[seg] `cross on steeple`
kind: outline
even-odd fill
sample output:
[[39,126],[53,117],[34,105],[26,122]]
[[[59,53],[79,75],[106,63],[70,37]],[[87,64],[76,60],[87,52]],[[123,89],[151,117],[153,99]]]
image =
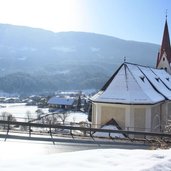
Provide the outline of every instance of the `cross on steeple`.
[[166,9],[166,21],[167,19],[167,15],[168,9]]
[[126,56],[124,56],[124,62],[126,62]]

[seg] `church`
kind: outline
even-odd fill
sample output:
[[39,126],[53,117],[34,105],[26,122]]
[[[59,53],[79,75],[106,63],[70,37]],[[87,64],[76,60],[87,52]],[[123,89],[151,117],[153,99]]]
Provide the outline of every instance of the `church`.
[[159,52],[157,58],[156,68],[152,68],[147,66],[143,66],[135,64],[124,62],[106,83],[98,93],[91,97],[92,107],[92,114],[91,118],[92,122],[92,127],[96,128],[100,128],[112,119],[119,125],[121,129],[126,130],[135,131],[158,132],[163,132],[167,123],[169,118],[171,118],[171,54],[171,50],[169,34],[167,20],[167,15],[166,17],[163,36],[161,47]]

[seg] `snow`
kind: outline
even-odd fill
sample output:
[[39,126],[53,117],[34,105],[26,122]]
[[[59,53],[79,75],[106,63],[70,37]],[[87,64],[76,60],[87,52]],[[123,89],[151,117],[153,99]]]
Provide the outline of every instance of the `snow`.
[[[155,71],[154,69],[152,73],[152,70],[150,68],[142,67],[140,67],[142,70],[144,74],[148,76],[148,78],[153,86],[164,96],[168,99],[171,100],[171,92],[163,83],[160,78],[161,77],[159,77],[153,72]],[[161,71],[162,73],[162,70],[158,70],[158,72]],[[167,73],[164,75],[168,75]],[[157,79],[159,80],[156,80]]]
[[2,112],[7,112],[12,114],[13,116],[18,117],[26,117],[26,113],[29,112],[30,112],[32,117],[37,116],[36,114],[36,110],[39,108],[36,106],[26,106],[25,103],[0,103],[0,106],[4,106],[2,107],[0,107],[0,114],[1,116]]
[[[90,99],[94,102],[101,102],[114,103],[135,104],[154,104],[163,101],[167,99],[171,100],[171,78],[168,73],[164,72],[162,71],[164,70],[154,69],[149,67],[145,67],[133,64],[128,63],[124,63],[114,75],[107,83],[108,84],[105,89],[106,90],[101,90],[95,95]],[[167,80],[170,79],[169,81]]]
[[95,99],[95,101],[109,102],[124,103],[140,103],[151,104],[159,102],[165,99],[164,98],[163,96],[162,96],[153,89],[149,82],[148,82],[146,78],[144,83],[142,80],[137,81],[137,73],[139,77],[142,76],[142,73],[138,73],[138,68],[135,72],[135,67],[133,71],[129,69],[128,68],[128,67],[123,65],[122,67],[112,81],[105,91],[96,99],[95,95],[92,99]]
[[[92,135],[98,137],[104,137],[108,138],[109,137],[109,133],[103,132],[96,132]],[[112,133],[111,132],[110,137],[115,138],[125,138],[125,136],[121,134],[117,133]],[[101,128],[102,129],[107,129],[114,130],[118,130],[116,126],[112,125],[106,125]]]
[[[156,91],[151,85],[150,83],[145,76],[139,69],[140,68],[134,65],[128,65],[129,71],[130,69],[133,74],[135,79],[135,80],[144,92],[148,98],[152,100],[154,102],[158,102],[164,100],[164,97],[160,94],[157,92]],[[142,78],[144,79],[142,82]]]
[[[0,107],[0,116],[3,112],[7,112],[10,113],[15,117],[19,119],[23,118],[27,118],[26,114],[28,113],[26,112],[30,112],[31,116],[31,118],[35,118],[37,117],[37,113],[36,112],[38,108],[37,106],[26,106],[25,103],[0,103],[0,106],[4,106],[2,107]],[[66,117],[66,122],[74,122],[78,123],[81,122],[85,122],[89,121],[87,119],[88,115],[82,112],[74,112],[70,111],[67,118]],[[47,114],[49,113],[48,108],[45,108],[41,109],[45,114]]]
[[75,123],[84,122],[88,122],[88,115],[84,113],[80,112],[71,112],[67,118],[66,117],[66,122],[77,122]]
[[66,105],[70,106],[73,105],[73,104],[75,100],[72,98],[68,98],[64,97],[66,98],[59,97],[55,97],[57,96],[50,98],[48,102],[48,104],[62,105]]
[[[100,171],[106,171],[110,170],[115,171],[123,171],[127,170],[136,171],[152,171],[156,170],[160,171],[171,171],[171,149],[165,150],[137,150],[111,149],[97,149],[100,148],[99,146],[94,147],[97,148],[90,151],[91,147],[83,147],[81,152],[79,148],[69,149],[65,144],[56,143],[52,146],[52,142],[36,142],[20,140],[11,140],[7,139],[4,143],[4,139],[0,138],[0,153],[1,151],[0,160],[0,171],[37,171],[54,171],[58,170],[63,171],[88,171],[86,170],[93,171],[95,170]],[[71,121],[75,116],[74,120],[78,121],[87,121],[87,116],[83,113],[75,112],[77,113],[71,113],[67,119]],[[14,105],[11,108],[15,109],[17,114],[17,110],[22,106],[16,104],[12,104],[8,106]],[[76,153],[74,150],[77,150]]]
[[110,171],[108,170],[117,171],[123,171],[127,170],[136,171],[171,171],[171,150],[134,150],[112,149],[101,149],[89,150],[73,152],[55,153],[56,146],[51,145],[33,144],[25,142],[0,142],[0,149],[1,153],[0,158],[0,169],[3,171],[36,171],[40,170],[43,171],[54,171],[58,170],[63,171],[88,171],[86,170],[93,171],[95,170],[100,171]]
[[154,71],[155,73],[162,81],[170,90],[171,88],[171,75],[169,74],[164,70],[152,69],[153,73]]

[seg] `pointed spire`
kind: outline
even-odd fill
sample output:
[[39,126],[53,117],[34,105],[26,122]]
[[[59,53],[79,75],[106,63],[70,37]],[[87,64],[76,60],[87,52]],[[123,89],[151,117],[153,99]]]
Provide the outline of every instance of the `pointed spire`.
[[171,60],[171,52],[170,41],[168,28],[167,19],[167,15],[166,13],[166,18],[164,30],[162,42],[160,54],[160,58],[162,56],[164,52],[166,52],[168,61],[169,61],[170,64]]
[[164,29],[163,35],[162,42],[161,46],[160,51],[158,54],[157,59],[157,63],[156,68],[160,68],[160,69],[162,68],[168,70],[166,71],[170,70],[171,72],[171,67],[170,69],[171,63],[171,51],[170,40],[168,27],[167,20],[167,9],[166,11],[166,17]]

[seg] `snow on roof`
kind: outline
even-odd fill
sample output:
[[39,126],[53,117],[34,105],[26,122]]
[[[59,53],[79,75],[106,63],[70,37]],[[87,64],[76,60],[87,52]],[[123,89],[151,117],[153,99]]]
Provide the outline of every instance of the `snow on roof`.
[[[102,137],[109,138],[109,133],[105,132],[95,132],[93,135],[93,136],[98,137]],[[110,137],[115,138],[125,138],[125,136],[123,134],[119,133],[110,133]],[[112,125],[106,125],[101,128],[102,129],[117,130],[118,130],[116,126]]]
[[[108,137],[117,138],[125,138],[125,135],[124,135],[120,133],[110,133],[110,134],[106,132],[95,132],[93,135],[97,137],[103,137],[110,138]],[[111,119],[111,120],[101,127],[101,129],[118,130],[121,130],[121,128],[118,124],[114,119]]]
[[156,71],[158,71],[158,73],[160,72],[159,71],[161,72],[162,70],[157,69],[153,70],[155,69],[151,70],[153,69],[145,67],[140,67],[140,68],[142,71],[148,78],[150,82],[155,88],[158,92],[162,94],[165,98],[171,100],[171,90],[169,89],[168,88],[164,83],[163,81],[162,83],[162,79],[164,79],[164,77],[169,75],[166,71],[165,74],[163,73],[162,72],[163,76],[162,74],[160,79],[159,75],[159,73],[157,76]]
[[166,99],[171,100],[171,77],[166,71],[152,68],[129,63],[125,63],[121,65],[121,66],[114,74],[100,91],[91,98],[91,100],[95,102],[108,103],[134,104],[154,104],[162,101]]
[[155,73],[166,86],[166,88],[167,86],[169,90],[170,89],[171,91],[171,75],[170,74],[166,74],[166,71],[164,70],[155,69],[151,69],[154,73],[155,71]]
[[49,99],[48,104],[61,105],[67,105],[69,106],[73,105],[73,104],[75,100],[71,98],[65,98],[57,97],[53,97]]

